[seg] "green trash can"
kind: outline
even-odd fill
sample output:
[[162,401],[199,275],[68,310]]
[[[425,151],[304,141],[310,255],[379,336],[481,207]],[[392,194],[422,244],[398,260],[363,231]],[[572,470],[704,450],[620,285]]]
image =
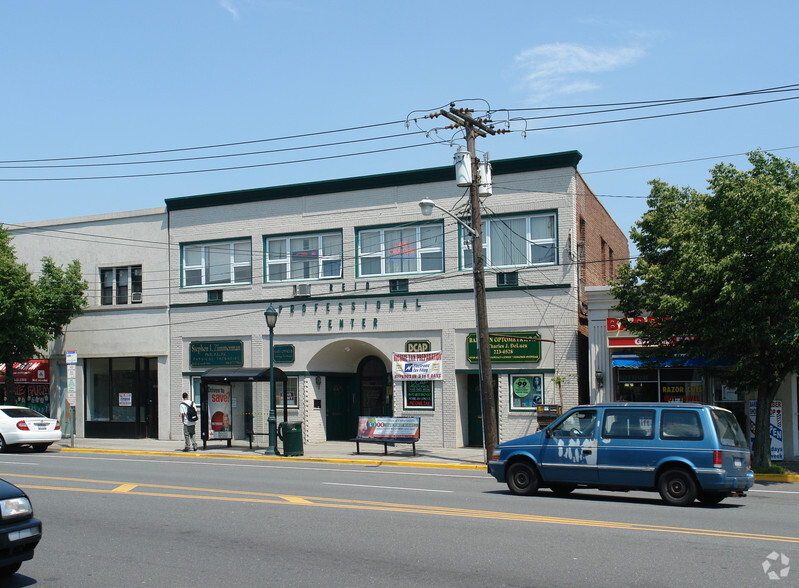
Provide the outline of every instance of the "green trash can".
[[302,422],[280,422],[278,429],[278,435],[283,442],[283,456],[303,456],[303,450],[302,427]]

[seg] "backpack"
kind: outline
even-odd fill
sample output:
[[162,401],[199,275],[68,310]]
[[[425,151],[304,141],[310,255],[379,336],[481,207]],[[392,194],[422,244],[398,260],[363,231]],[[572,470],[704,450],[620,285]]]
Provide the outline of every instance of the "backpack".
[[187,410],[186,414],[188,422],[195,422],[199,420],[198,414],[193,404],[183,403],[187,406]]

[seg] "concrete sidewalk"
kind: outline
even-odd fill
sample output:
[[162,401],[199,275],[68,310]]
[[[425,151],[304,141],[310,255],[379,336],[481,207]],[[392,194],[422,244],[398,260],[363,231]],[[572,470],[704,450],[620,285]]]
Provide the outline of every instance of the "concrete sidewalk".
[[[389,445],[386,456],[382,444],[360,443],[361,454],[357,454],[355,442],[338,441],[303,445],[303,456],[285,456],[267,455],[263,442],[257,447],[254,442],[252,450],[247,440],[234,440],[230,448],[225,441],[209,441],[205,451],[200,443],[197,452],[183,453],[183,439],[168,441],[149,439],[102,439],[74,438],[74,445],[71,439],[65,438],[51,447],[50,451],[57,449],[76,452],[135,453],[179,456],[184,457],[213,457],[241,459],[260,459],[289,461],[353,463],[423,467],[445,467],[486,471],[483,448],[449,448],[417,446],[415,457],[409,444]],[[282,451],[282,442],[278,441],[278,448]]]

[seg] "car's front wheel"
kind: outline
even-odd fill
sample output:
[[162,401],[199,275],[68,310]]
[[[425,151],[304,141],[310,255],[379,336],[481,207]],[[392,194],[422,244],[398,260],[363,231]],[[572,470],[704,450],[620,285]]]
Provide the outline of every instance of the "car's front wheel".
[[690,504],[697,498],[697,486],[692,475],[686,470],[678,468],[665,470],[658,479],[658,489],[663,501],[672,506],[685,506]]
[[1,453],[6,451],[8,446],[7,445],[1,434],[0,437],[0,453]]
[[526,462],[516,462],[509,466],[507,474],[507,484],[509,488],[514,494],[523,495],[532,495],[537,492],[540,482],[539,476],[535,466]]

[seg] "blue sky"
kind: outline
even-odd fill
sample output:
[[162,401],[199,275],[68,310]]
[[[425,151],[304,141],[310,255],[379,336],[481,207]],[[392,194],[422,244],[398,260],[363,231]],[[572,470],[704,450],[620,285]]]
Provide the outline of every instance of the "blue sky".
[[[434,130],[442,121],[412,120],[456,100],[459,106],[492,110],[497,127],[509,126],[513,133],[478,140],[478,148],[499,159],[571,150],[584,154],[579,169],[626,234],[644,211],[649,179],[705,190],[710,167],[721,161],[747,166],[742,153],[761,148],[798,160],[797,100],[644,120],[549,129],[543,128],[798,97],[797,91],[550,119],[530,118],[596,109],[525,111],[516,109],[622,103],[721,95],[797,84],[799,2],[792,1],[550,2],[497,0],[493,2],[260,0],[4,1],[0,2],[0,53],[2,61],[0,144],[0,223],[8,224],[163,206],[165,198],[450,165],[452,160],[451,132]],[[317,148],[230,157],[217,156],[391,136],[385,139]],[[119,158],[67,159],[71,158],[173,150],[253,141],[247,144]],[[282,141],[263,140],[407,120],[412,122]],[[201,157],[217,158],[119,166],[96,164]],[[349,157],[334,156],[385,149],[395,150]],[[204,172],[198,170],[243,166],[248,169]],[[123,175],[116,179],[61,179]]]

